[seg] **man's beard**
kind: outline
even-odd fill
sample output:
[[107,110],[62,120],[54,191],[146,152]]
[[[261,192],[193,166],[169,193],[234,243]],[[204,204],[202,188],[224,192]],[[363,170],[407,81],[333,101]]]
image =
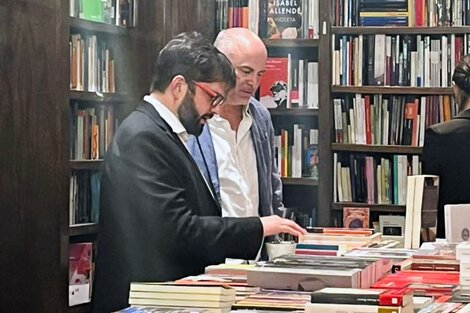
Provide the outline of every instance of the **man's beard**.
[[185,96],[178,110],[178,114],[181,122],[184,127],[188,133],[197,136],[201,134],[203,126],[200,122],[201,118],[195,107],[194,98],[192,95],[191,97],[189,91]]

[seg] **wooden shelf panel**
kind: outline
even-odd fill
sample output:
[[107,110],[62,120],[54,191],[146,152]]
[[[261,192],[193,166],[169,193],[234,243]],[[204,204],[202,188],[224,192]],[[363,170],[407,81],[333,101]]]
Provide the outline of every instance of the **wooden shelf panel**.
[[402,154],[414,154],[418,155],[422,153],[422,147],[411,146],[391,145],[374,145],[354,144],[332,143],[331,147],[332,151],[341,151],[354,152],[377,153]]
[[282,183],[285,185],[290,185],[309,186],[317,186],[318,184],[318,180],[316,179],[309,178],[305,177],[301,178],[283,177],[281,177]]
[[70,163],[70,168],[78,170],[99,170],[103,161],[102,159],[98,160],[71,160]]
[[336,202],[332,204],[332,209],[336,211],[342,211],[344,206],[345,207],[369,207],[371,212],[375,212],[398,213],[403,213],[407,210],[405,205],[379,204],[372,204],[352,202]]
[[269,109],[270,114],[273,116],[317,116],[318,114],[318,109],[297,108],[295,109]]
[[90,21],[82,19],[75,17],[69,17],[69,21],[71,30],[78,32],[87,31],[95,33],[111,34],[116,35],[123,35],[127,34],[128,30],[127,28],[114,25],[105,23]]
[[452,34],[463,34],[470,33],[470,26],[448,27],[400,27],[396,26],[376,27],[339,27],[335,26],[331,28],[331,33],[336,34],[348,34],[355,35],[362,34],[366,35],[379,34],[408,34],[417,35],[421,34],[426,35],[436,35],[443,34],[441,35]]
[[70,225],[69,230],[69,236],[72,237],[76,236],[89,235],[96,234],[98,230],[98,224],[94,223],[88,223],[84,224],[80,224]]
[[419,87],[397,86],[340,86],[336,85],[331,87],[332,93],[359,93],[382,94],[409,94],[432,95],[441,95],[445,94],[454,95],[452,87]]
[[70,100],[78,101],[101,102],[124,102],[129,101],[129,96],[124,94],[116,93],[102,93],[82,91],[77,91],[71,90],[69,96]]
[[317,39],[263,39],[263,41],[268,49],[271,48],[309,48],[318,47],[319,45],[319,40]]

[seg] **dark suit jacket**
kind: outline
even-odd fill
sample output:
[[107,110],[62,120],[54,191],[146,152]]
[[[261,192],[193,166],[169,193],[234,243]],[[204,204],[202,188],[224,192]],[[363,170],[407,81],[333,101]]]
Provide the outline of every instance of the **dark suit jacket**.
[[102,171],[100,216],[96,268],[96,278],[93,290],[93,312],[109,312],[118,310],[128,306],[129,283],[135,281],[166,281],[203,273],[206,265],[221,263],[227,258],[254,259],[263,239],[262,225],[259,218],[221,218],[220,209],[210,192],[197,166],[180,140],[151,104],[143,102],[120,126],[107,153]]
[[445,237],[444,211],[444,205],[449,204],[470,203],[470,110],[465,110],[452,120],[429,127],[426,131],[422,157],[423,167],[423,174],[429,174],[438,175],[440,179],[438,207],[438,216],[437,235],[440,239]]

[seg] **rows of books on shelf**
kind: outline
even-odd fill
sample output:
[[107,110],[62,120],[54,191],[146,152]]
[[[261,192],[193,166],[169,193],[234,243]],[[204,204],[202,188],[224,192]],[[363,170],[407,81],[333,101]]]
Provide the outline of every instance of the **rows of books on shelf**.
[[115,130],[118,126],[118,120],[114,114],[114,105],[102,103],[96,104],[92,104],[84,102],[73,102],[71,106],[70,116],[70,160],[98,160],[103,159],[105,153],[112,140]]
[[280,173],[281,177],[292,177],[296,178],[305,177],[309,177],[314,179],[318,179],[318,129],[307,129],[301,125],[297,124],[293,124],[293,131],[281,129],[281,134],[274,137],[274,144],[275,158],[277,163],[277,167]]
[[99,208],[100,186],[101,175],[99,170],[72,170],[70,178],[70,188],[69,211],[69,224],[73,225],[89,223],[98,223],[99,217]]
[[245,27],[260,35],[261,38],[274,39],[318,38],[319,30],[319,0],[258,0],[217,0],[216,25],[218,31],[224,29],[234,27]]
[[318,63],[307,59],[294,58],[289,52],[287,57],[271,57],[267,60],[265,74],[261,77],[259,97],[261,103],[266,107],[272,109],[277,108],[282,109],[301,108],[318,109],[319,104],[318,99],[319,92]]
[[115,61],[111,50],[106,40],[100,38],[96,35],[92,34],[83,34],[78,33],[70,35],[70,90],[109,93],[114,93],[116,89],[115,84]]
[[71,17],[75,17],[86,20],[103,23],[126,27],[131,27],[136,26],[138,9],[137,11],[138,0],[69,0],[69,7],[70,11],[69,14]]
[[470,24],[470,13],[469,15],[470,4],[465,0],[399,0],[394,1],[372,0],[333,0],[334,26],[342,26],[346,27],[355,26],[426,26],[430,27],[443,26],[461,26]]
[[334,159],[333,163],[334,171],[333,180],[334,188],[333,201],[346,202],[354,202],[374,204],[387,204],[404,205],[406,202],[407,179],[408,175],[416,175],[420,173],[421,167],[418,155],[411,156],[394,154],[395,155],[385,155],[345,154],[334,153]]
[[372,95],[364,94],[347,95],[333,99],[335,137],[334,142],[339,143],[385,145],[400,145],[423,146],[425,129],[432,125],[449,120],[458,113],[457,104],[450,95],[428,96],[391,95],[377,94]]
[[351,85],[355,86],[370,85],[425,87],[449,87],[451,83],[451,77],[456,64],[460,61],[461,57],[469,51],[469,34],[431,35],[387,35],[383,34],[359,35],[334,35],[332,40],[333,60],[332,71],[333,85]]

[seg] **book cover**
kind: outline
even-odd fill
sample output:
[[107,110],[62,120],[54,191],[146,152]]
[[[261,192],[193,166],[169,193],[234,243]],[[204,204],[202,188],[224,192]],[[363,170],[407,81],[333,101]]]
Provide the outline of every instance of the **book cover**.
[[464,241],[469,241],[470,235],[470,220],[468,217],[470,214],[470,204],[448,204],[444,206],[444,210],[445,226],[446,234],[445,234],[447,242],[452,243],[458,243]]
[[288,86],[288,58],[268,58],[266,63],[265,72],[261,79],[260,86],[260,102],[267,108],[286,108],[287,104]]
[[365,289],[348,288],[326,288],[316,291],[311,294],[311,303],[325,303],[348,304],[365,304],[387,306],[405,306],[412,302],[412,294],[410,290],[405,288],[396,290]]
[[369,223],[370,209],[367,207],[343,207],[343,226],[347,228],[369,228]]
[[72,306],[80,304],[91,302],[91,292],[92,270],[92,243],[76,243],[69,246],[69,306]]
[[302,24],[302,16],[301,12],[302,4],[302,0],[268,0],[267,13],[267,34],[266,38],[271,39],[292,39],[299,38],[300,36]]

